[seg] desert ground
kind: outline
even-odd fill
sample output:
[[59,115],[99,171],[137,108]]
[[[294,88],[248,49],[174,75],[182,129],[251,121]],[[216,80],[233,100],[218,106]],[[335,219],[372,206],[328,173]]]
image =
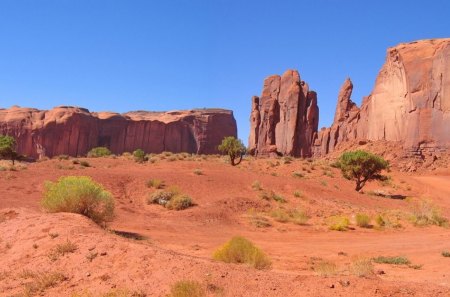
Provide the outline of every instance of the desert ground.
[[[229,165],[224,157],[166,153],[153,156],[151,162],[137,163],[129,156],[78,159],[89,163],[89,168],[74,164],[74,158],[59,158],[32,163],[19,163],[11,170],[9,161],[1,161],[0,184],[0,296],[169,296],[172,284],[183,279],[199,282],[209,296],[450,296],[450,257],[444,257],[442,253],[450,250],[450,229],[436,225],[416,226],[412,218],[419,212],[426,212],[432,207],[444,217],[450,217],[450,168],[444,167],[412,173],[401,172],[394,167],[388,174],[389,180],[369,182],[362,193],[354,191],[354,182],[344,179],[339,170],[330,166],[333,160],[310,160],[286,158],[246,158],[236,167]],[[40,205],[46,181],[56,181],[59,177],[70,175],[91,177],[113,195],[116,205],[114,219],[103,227],[78,214],[45,212]],[[212,259],[213,252],[235,235],[247,238],[264,251],[273,262],[270,268],[260,270],[244,265],[222,263]],[[152,179],[164,181],[165,187],[175,186],[194,200],[195,206],[182,211],[170,210],[160,205],[147,203],[147,198],[156,190],[146,184]],[[330,230],[330,218],[334,216],[346,217],[351,221],[346,231]],[[407,265],[377,263],[373,259],[381,256],[407,258]],[[358,227],[356,217],[360,212],[372,218],[368,228]],[[55,255],[55,247],[69,242],[74,248],[69,252]],[[300,222],[282,216],[293,209],[304,215]],[[362,258],[369,267],[355,268],[355,264]],[[385,219],[384,227],[376,223],[379,214]]]

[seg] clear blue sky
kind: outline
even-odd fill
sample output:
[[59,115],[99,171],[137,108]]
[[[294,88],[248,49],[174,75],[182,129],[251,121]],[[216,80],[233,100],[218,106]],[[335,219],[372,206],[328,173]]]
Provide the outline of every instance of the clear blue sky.
[[290,68],[299,69],[302,78],[318,93],[320,110],[320,126],[328,126],[332,121],[339,87],[347,76],[351,77],[355,86],[353,98],[359,105],[362,97],[370,93],[377,74],[384,60],[387,47],[417,39],[450,37],[450,0],[411,1],[314,0],[306,1],[222,0],[148,1],[132,0],[0,0],[0,108],[16,105],[46,109],[59,105],[83,106],[93,111],[166,110],[208,107],[221,107],[234,110],[238,123],[239,137],[247,142],[251,95],[260,95],[264,77],[273,74],[280,74]]

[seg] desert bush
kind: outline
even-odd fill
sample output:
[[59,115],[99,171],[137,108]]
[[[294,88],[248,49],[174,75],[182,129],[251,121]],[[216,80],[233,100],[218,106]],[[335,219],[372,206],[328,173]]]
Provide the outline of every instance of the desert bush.
[[58,179],[58,182],[46,182],[44,196],[41,203],[44,208],[50,212],[68,212],[81,214],[92,219],[95,223],[102,223],[112,219],[114,211],[114,201],[111,194],[105,190],[101,185],[93,181],[90,177],[84,176],[66,176]]
[[395,256],[396,257],[392,257],[378,256],[380,257],[372,258],[373,262],[380,264],[384,264],[403,265],[408,265],[411,263],[409,259],[405,257]]
[[398,217],[399,216],[388,212],[380,214],[378,214],[375,218],[375,222],[377,226],[377,228],[381,229],[384,228],[401,228],[402,226]]
[[90,167],[91,166],[89,162],[85,161],[81,161],[79,162],[80,166],[85,167]]
[[270,268],[271,262],[267,255],[257,247],[250,241],[243,237],[236,236],[215,251],[213,255],[213,259],[224,262],[228,263],[247,264],[257,269],[261,269]]
[[418,226],[435,225],[444,227],[448,225],[448,219],[442,216],[440,208],[435,205],[429,200],[420,200],[413,203],[413,206],[411,220],[414,225]]
[[295,196],[293,197],[300,198],[304,197],[303,193],[301,191],[297,190],[295,191],[294,191],[293,195]]
[[335,263],[328,261],[321,261],[317,263],[316,263],[314,267],[314,270],[318,275],[326,277],[333,276],[337,274],[337,266]]
[[194,206],[193,199],[188,196],[184,194],[180,193],[179,189],[175,187],[172,187],[167,190],[158,190],[151,194],[146,202],[150,203],[162,205],[171,210],[183,210],[190,207]]
[[342,216],[332,216],[327,219],[327,223],[329,227],[330,230],[341,231],[347,231],[350,223],[348,217]]
[[206,295],[206,291],[200,283],[196,281],[185,280],[181,280],[172,285],[169,297],[205,297]]
[[100,157],[109,156],[111,155],[111,151],[108,148],[104,147],[95,147],[88,152],[87,157],[96,158]]
[[189,196],[183,195],[174,195],[176,196],[172,197],[166,205],[166,208],[173,210],[183,210],[188,208],[194,205],[194,204],[192,200]]
[[443,257],[450,257],[450,251],[443,251],[442,254]]
[[337,162],[337,166],[341,169],[342,175],[347,179],[356,181],[356,186],[355,190],[360,191],[364,186],[366,182],[371,180],[380,179],[381,175],[380,174],[382,170],[388,169],[389,165],[388,162],[381,157],[365,151],[361,150],[353,151],[346,152],[342,154]]
[[[230,162],[232,166],[238,165],[242,160],[243,155],[246,153],[246,148],[243,144],[241,140],[237,139],[232,136],[228,136],[230,137],[225,137],[222,141],[222,143],[218,146],[218,150],[224,154],[228,155]],[[238,158],[240,159],[236,162],[237,157]]]
[[165,184],[163,180],[157,179],[151,179],[146,183],[147,187],[151,188],[160,189],[164,188]]
[[50,260],[55,261],[60,257],[70,253],[74,253],[77,249],[78,248],[76,244],[68,240],[64,243],[59,244],[49,252],[48,256]]
[[249,219],[251,224],[258,228],[264,228],[272,226],[272,225],[268,219],[264,216],[260,214],[255,213],[251,213]]
[[357,226],[364,228],[369,228],[371,227],[370,223],[371,219],[370,218],[367,214],[359,213],[356,216],[356,222]]
[[374,274],[374,268],[372,263],[370,259],[361,257],[356,257],[358,258],[353,259],[350,265],[349,269],[350,273],[359,277],[366,277],[370,276]]
[[134,160],[139,163],[144,163],[142,162],[147,161],[145,152],[141,149],[136,149],[133,153]]

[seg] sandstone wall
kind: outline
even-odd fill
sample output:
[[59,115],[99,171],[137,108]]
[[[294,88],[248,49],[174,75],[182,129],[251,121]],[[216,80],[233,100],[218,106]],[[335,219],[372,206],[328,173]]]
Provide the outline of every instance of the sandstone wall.
[[17,140],[19,153],[35,158],[46,156],[51,157],[56,155],[65,154],[73,156],[85,155],[91,148],[99,146],[107,146],[114,154],[120,154],[124,152],[131,152],[139,148],[143,149],[146,153],[159,153],[163,151],[209,154],[218,153],[217,147],[225,136],[237,136],[236,122],[231,111],[219,109],[203,109],[186,111],[160,112],[146,112],[142,111],[123,114],[111,113],[91,113],[86,109],[74,107],[58,107],[51,110],[42,110],[14,107],[10,109],[0,109],[0,134],[6,134],[14,136]]

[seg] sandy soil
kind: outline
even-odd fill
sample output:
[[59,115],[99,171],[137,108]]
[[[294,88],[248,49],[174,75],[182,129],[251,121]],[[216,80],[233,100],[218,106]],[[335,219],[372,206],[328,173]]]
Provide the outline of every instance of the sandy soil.
[[[282,160],[247,160],[237,167],[232,167],[219,158],[209,157],[207,160],[160,160],[155,163],[138,164],[125,158],[86,159],[93,167],[83,169],[69,160],[54,160],[19,166],[17,171],[0,171],[0,296],[20,296],[36,282],[34,274],[45,275],[51,272],[61,272],[65,277],[54,285],[37,293],[47,296],[70,296],[75,293],[90,292],[95,296],[118,290],[141,291],[150,296],[166,296],[172,284],[181,279],[197,280],[207,288],[211,296],[450,296],[450,258],[445,258],[440,254],[445,250],[450,250],[450,229],[435,226],[415,227],[407,220],[416,199],[429,199],[441,209],[444,216],[450,217],[450,169],[414,175],[396,172],[389,173],[393,180],[384,183],[372,182],[365,188],[366,193],[377,192],[407,199],[393,199],[355,192],[353,183],[342,178],[337,170],[320,161],[310,162],[295,159],[289,164],[283,164]],[[53,181],[63,175],[87,175],[103,185],[116,198],[116,216],[105,231],[82,216],[72,214],[46,214],[40,207],[45,180]],[[249,267],[219,263],[210,259],[214,249],[236,235],[245,236],[265,251],[274,263],[270,270],[260,271]],[[147,205],[146,199],[153,190],[145,185],[150,178],[163,179],[167,186],[175,186],[193,198],[197,206],[183,211],[170,211],[158,205]],[[373,257],[377,256],[406,256],[413,265],[375,264],[375,274],[369,277],[352,276],[348,269],[355,257]],[[394,213],[400,218],[401,228],[360,228],[355,225],[354,216],[360,212],[374,215],[385,212]],[[270,211],[281,207],[287,209],[300,209],[309,214],[310,220],[303,226],[278,222],[269,216]],[[351,229],[345,232],[331,231],[326,224],[327,218],[335,214],[346,215],[352,220]],[[262,200],[252,186],[258,180],[264,190],[272,190],[286,199],[288,203]],[[55,260],[49,257],[53,247],[68,240],[76,244],[76,250]],[[323,277],[314,269],[315,263],[322,260],[337,264],[336,276]],[[258,229],[253,223],[255,215],[264,215],[273,226]],[[135,233],[143,238],[135,240],[114,234],[111,230]],[[301,198],[294,197],[294,191],[301,191]],[[300,172],[304,177],[294,177],[292,172]],[[88,256],[96,253],[96,257],[91,261]],[[201,176],[194,173],[195,169],[202,171]]]

